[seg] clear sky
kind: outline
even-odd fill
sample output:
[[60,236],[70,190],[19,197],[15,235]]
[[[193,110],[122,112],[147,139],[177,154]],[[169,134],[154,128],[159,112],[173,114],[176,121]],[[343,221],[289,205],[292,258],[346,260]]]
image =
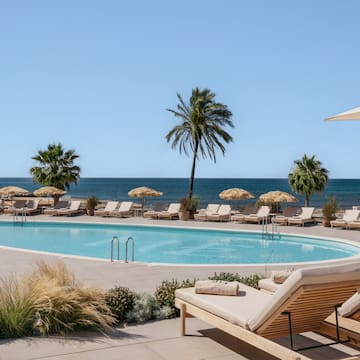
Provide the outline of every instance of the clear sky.
[[82,177],[188,177],[192,160],[172,150],[165,138],[166,133],[179,122],[166,108],[176,108],[178,92],[187,100],[193,87],[209,88],[216,93],[216,99],[227,105],[233,113],[234,129],[230,130],[235,141],[227,147],[226,157],[219,156],[216,165],[209,160],[200,160],[196,173],[197,177],[287,177],[295,159],[314,154],[330,172],[331,178],[359,178],[360,121],[324,122],[324,118],[360,105],[360,2],[356,0],[291,1],[197,0],[68,1],[1,1],[0,16],[0,177],[29,176],[29,168],[35,164],[30,158],[50,143],[61,142],[65,148],[73,148],[80,155],[79,164],[82,168]]

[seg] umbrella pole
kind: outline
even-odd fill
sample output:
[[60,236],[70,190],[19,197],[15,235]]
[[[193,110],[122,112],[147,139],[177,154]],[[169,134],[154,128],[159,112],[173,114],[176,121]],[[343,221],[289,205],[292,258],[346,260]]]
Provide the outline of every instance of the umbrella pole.
[[143,197],[142,200],[142,208],[146,207],[145,206],[145,197]]

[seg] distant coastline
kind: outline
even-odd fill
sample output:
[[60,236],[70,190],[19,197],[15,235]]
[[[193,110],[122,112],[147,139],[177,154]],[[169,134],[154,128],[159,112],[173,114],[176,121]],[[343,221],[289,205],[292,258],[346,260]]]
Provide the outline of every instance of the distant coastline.
[[[76,197],[83,198],[94,195],[100,199],[129,200],[127,193],[133,188],[140,186],[149,186],[164,193],[163,197],[155,198],[148,198],[146,203],[151,204],[158,202],[177,202],[188,193],[189,178],[145,178],[141,177],[131,178],[115,178],[85,177],[80,179],[79,185],[72,185],[69,195]],[[233,187],[238,187],[243,188],[255,194],[257,197],[266,192],[274,190],[291,191],[287,178],[195,178],[195,195],[200,198],[201,203],[204,205],[215,202],[224,202],[219,199],[218,195],[222,190]],[[360,179],[331,179],[323,194],[317,194],[311,197],[310,202],[312,206],[321,207],[326,197],[331,195],[336,197],[340,203],[341,207],[346,208],[353,206],[360,206]],[[0,187],[11,185],[20,186],[32,192],[41,186],[34,184],[31,178],[23,177],[0,177]],[[299,201],[298,205],[302,206],[304,202],[303,196],[295,194]],[[246,203],[248,201],[232,202],[237,205]]]

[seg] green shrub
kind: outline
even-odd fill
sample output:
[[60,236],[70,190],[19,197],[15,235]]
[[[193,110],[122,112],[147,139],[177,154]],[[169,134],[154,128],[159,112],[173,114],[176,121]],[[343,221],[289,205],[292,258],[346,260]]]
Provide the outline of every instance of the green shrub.
[[126,312],[130,311],[134,307],[135,294],[126,287],[114,287],[107,292],[106,297],[106,303],[110,308],[118,323],[124,321],[125,319]]
[[171,318],[179,315],[179,310],[175,306],[175,290],[180,288],[184,288],[193,287],[195,284],[195,279],[191,281],[191,280],[187,279],[181,282],[181,283],[174,279],[170,281],[163,281],[161,285],[157,287],[155,293],[155,297],[157,302],[160,306],[168,309],[169,313],[168,317]]
[[149,320],[164,319],[169,317],[170,309],[166,308],[161,308],[153,295],[146,293],[136,293],[135,295],[133,308],[127,312],[126,312],[125,316],[125,320],[130,323],[142,323]]
[[214,280],[229,281],[229,282],[233,281],[237,281],[245,284],[249,286],[254,288],[259,289],[258,284],[259,280],[263,277],[257,274],[253,274],[248,276],[241,276],[237,273],[233,274],[234,273],[228,273],[222,272],[218,274],[216,272],[214,275],[209,277],[210,280]]

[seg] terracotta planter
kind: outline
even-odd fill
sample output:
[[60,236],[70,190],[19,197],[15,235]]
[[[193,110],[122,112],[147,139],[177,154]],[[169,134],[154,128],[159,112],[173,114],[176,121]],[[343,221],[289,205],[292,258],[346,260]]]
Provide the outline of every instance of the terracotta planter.
[[323,217],[322,224],[325,227],[330,227],[331,225],[330,223],[331,221],[336,219],[336,217],[334,216],[330,217]]
[[94,209],[87,209],[87,215],[90,216],[94,216]]
[[183,221],[188,221],[190,217],[190,211],[184,210],[186,211],[179,211],[179,219]]

